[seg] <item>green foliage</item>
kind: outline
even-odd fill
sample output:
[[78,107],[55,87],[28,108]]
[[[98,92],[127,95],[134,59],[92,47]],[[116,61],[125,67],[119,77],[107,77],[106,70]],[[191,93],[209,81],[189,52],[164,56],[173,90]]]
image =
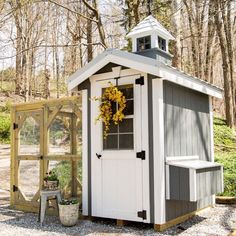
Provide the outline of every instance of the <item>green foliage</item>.
[[[71,162],[67,161],[62,161],[58,163],[55,168],[52,169],[53,173],[54,171],[58,177],[59,182],[59,186],[62,190],[70,181],[71,179]],[[80,159],[78,162],[78,178],[82,183],[82,162]]]
[[71,179],[71,163],[68,161],[62,161],[58,163],[55,168],[52,169],[52,173],[53,171],[58,177],[59,183],[59,187],[62,189],[68,184]]
[[0,112],[4,113],[8,113],[9,115],[11,107],[11,102],[9,101],[8,100],[4,106],[0,106]]
[[15,73],[15,68],[11,67],[9,67],[5,69],[0,71],[0,80],[3,81],[13,81],[15,80],[15,76],[16,72]]
[[0,143],[10,143],[10,126],[11,128],[10,116],[6,114],[2,113],[4,114],[0,114]]
[[215,161],[219,163],[223,164],[224,168],[224,192],[219,195],[228,196],[236,196],[236,152],[229,153],[225,152],[226,153],[216,153],[215,157]]
[[69,200],[63,199],[62,200],[60,203],[60,205],[69,205],[78,204],[79,203],[78,199],[73,199]]
[[225,120],[221,119],[222,118],[215,117],[214,120],[214,133],[215,155],[215,161],[224,165],[224,192],[219,195],[228,196],[235,196],[236,194],[236,136],[233,130],[229,128],[226,124]]
[[46,181],[58,181],[58,177],[55,171],[49,171],[51,172],[47,173],[47,176],[43,179]]
[[222,118],[215,117],[214,120],[214,143],[216,147],[216,149],[220,149],[224,151],[230,151],[231,149],[236,147],[236,136],[234,133],[234,131],[227,126],[225,120],[221,119]]

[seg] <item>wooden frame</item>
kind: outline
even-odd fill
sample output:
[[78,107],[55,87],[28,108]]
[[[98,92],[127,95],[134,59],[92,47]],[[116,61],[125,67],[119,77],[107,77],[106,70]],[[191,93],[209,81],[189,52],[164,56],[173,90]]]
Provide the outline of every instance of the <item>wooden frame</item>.
[[[10,205],[14,208],[37,213],[39,205],[38,198],[39,200],[39,192],[43,185],[43,180],[49,167],[49,161],[71,161],[71,180],[66,187],[70,187],[71,196],[78,197],[77,190],[79,188],[82,194],[82,186],[77,177],[78,160],[82,160],[81,155],[77,153],[77,135],[76,131],[82,126],[78,125],[82,120],[82,112],[81,108],[82,102],[82,95],[64,98],[30,103],[17,104],[12,106],[11,111],[11,119],[12,123],[11,130],[11,183],[10,181],[11,198]],[[70,131],[70,139],[71,141],[70,154],[59,155],[55,154],[49,154],[49,132],[50,126],[57,116],[67,117],[71,120]],[[21,161],[31,161],[33,160],[39,162],[39,188],[35,194],[30,200],[26,198],[19,185],[19,166]],[[20,130],[28,117],[32,117],[38,124],[40,137],[39,142],[39,153],[35,154],[23,154],[19,153],[20,141]],[[61,110],[65,107],[70,108],[70,112]]]

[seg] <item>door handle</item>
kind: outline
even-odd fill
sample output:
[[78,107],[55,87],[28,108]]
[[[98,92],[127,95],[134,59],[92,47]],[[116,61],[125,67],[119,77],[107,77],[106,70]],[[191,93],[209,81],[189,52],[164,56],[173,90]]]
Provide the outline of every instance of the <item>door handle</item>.
[[103,156],[101,154],[96,153],[97,158],[99,159]]

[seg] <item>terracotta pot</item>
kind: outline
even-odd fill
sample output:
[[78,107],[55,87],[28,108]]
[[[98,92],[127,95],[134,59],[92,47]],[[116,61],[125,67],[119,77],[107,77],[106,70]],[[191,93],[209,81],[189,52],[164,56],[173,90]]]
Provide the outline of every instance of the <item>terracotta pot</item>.
[[44,181],[44,188],[47,190],[58,190],[59,181],[52,181],[46,180],[48,181]]
[[59,216],[61,224],[65,226],[72,226],[76,225],[76,224],[78,220],[79,214],[79,203],[75,204],[67,205],[63,205],[59,204]]

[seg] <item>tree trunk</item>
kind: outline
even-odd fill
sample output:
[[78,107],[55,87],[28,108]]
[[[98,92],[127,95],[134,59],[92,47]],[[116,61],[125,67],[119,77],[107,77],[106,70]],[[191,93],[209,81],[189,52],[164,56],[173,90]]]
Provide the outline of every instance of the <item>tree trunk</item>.
[[222,19],[220,19],[220,0],[211,0],[214,4],[214,14],[215,22],[221,50],[222,60],[223,75],[224,81],[224,89],[225,109],[226,121],[228,126],[233,127],[234,125],[234,117],[233,108],[232,104],[233,104],[232,100],[230,72],[230,69],[228,64],[229,60],[226,46],[227,44],[226,38],[223,33],[223,30]]

